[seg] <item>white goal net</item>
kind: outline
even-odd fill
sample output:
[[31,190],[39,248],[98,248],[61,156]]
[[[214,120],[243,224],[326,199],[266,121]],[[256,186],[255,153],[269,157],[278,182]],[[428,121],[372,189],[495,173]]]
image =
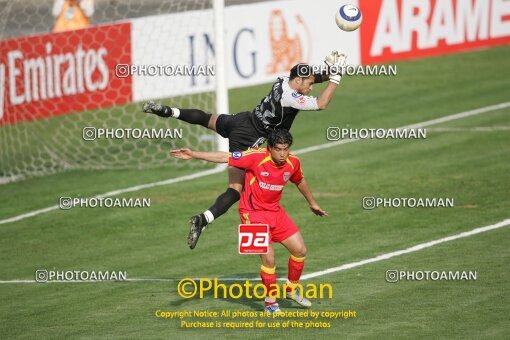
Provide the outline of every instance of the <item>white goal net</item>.
[[[215,77],[209,66],[215,65],[214,36],[214,20],[211,0],[124,1],[96,0],[68,1],[17,0],[0,2],[0,177],[13,179],[27,176],[42,175],[70,169],[103,169],[193,166],[206,167],[201,163],[178,162],[167,156],[170,149],[185,146],[206,150],[214,149],[216,144],[215,134],[202,127],[189,125],[173,119],[162,118],[141,112],[141,102],[151,99],[175,107],[200,109],[209,112],[215,112]],[[193,74],[183,74],[182,67],[192,67]]]

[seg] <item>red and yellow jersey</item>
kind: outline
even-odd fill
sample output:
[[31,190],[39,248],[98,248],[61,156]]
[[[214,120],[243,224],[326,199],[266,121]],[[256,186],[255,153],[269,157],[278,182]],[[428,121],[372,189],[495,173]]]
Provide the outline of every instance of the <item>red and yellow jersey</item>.
[[280,208],[279,202],[282,196],[282,192],[285,185],[289,180],[294,183],[299,183],[303,178],[302,172],[299,159],[293,155],[289,155],[285,164],[280,166],[272,161],[269,151],[265,148],[253,149],[244,152],[236,151],[229,155],[229,165],[246,170],[245,183],[239,206],[239,210],[252,211],[257,210],[278,211]]

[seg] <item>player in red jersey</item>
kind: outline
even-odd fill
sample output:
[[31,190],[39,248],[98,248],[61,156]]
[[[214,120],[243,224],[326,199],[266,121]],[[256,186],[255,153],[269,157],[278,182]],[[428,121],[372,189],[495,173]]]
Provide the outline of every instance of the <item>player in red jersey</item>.
[[[239,214],[242,222],[248,224],[255,223],[268,224],[270,228],[270,241],[283,244],[291,254],[288,263],[288,286],[298,283],[303,269],[306,255],[306,248],[299,229],[280,204],[283,188],[288,181],[294,183],[307,201],[313,213],[319,216],[327,216],[326,212],[316,203],[302,172],[299,159],[291,154],[289,149],[292,144],[292,136],[287,130],[279,129],[273,131],[268,137],[268,148],[254,149],[242,152],[236,151],[230,154],[225,152],[199,152],[188,149],[171,150],[171,154],[175,157],[183,159],[199,159],[219,163],[227,163],[232,166],[246,170],[245,182],[239,206]],[[274,249],[270,243],[268,254],[262,254],[261,278],[269,294],[265,299],[266,311],[271,312],[280,312],[278,304],[274,296],[276,280]],[[289,287],[286,293],[287,298],[291,298],[303,306],[311,307],[311,302],[305,298],[296,285],[294,295]]]

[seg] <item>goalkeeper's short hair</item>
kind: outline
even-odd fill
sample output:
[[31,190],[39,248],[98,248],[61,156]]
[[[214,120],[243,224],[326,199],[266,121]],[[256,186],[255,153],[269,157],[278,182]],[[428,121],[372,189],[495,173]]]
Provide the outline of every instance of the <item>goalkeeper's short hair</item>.
[[289,78],[289,80],[293,80],[293,79],[298,77],[303,78],[307,78],[311,76],[314,76],[314,81],[315,83],[319,83],[323,82],[322,75],[319,73],[314,73],[313,71],[313,67],[308,64],[304,63],[300,63],[295,65],[294,65],[290,71]]
[[275,129],[269,134],[267,143],[269,148],[273,148],[276,144],[286,144],[290,147],[291,146],[293,142],[293,138],[289,131],[284,129]]
[[294,65],[290,71],[289,77],[289,81],[297,77],[305,78],[310,76],[313,74],[311,66],[305,63],[301,63]]

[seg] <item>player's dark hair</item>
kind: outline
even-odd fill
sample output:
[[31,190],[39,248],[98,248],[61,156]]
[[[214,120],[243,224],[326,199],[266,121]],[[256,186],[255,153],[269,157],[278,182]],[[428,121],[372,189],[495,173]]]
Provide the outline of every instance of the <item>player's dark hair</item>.
[[290,72],[289,79],[290,80],[295,79],[293,78],[300,77],[305,78],[310,76],[311,74],[312,76],[312,69],[309,64],[301,63],[293,66]]
[[322,81],[322,77],[321,75],[317,73],[313,73],[313,68],[309,65],[304,63],[300,63],[293,66],[290,72],[289,79],[289,80],[293,80],[295,78],[299,77],[303,78],[307,78],[312,75],[314,76],[315,83],[321,83]]
[[269,134],[267,143],[269,148],[273,148],[276,144],[286,144],[290,147],[291,146],[293,142],[293,138],[289,131],[284,129],[275,129]]

